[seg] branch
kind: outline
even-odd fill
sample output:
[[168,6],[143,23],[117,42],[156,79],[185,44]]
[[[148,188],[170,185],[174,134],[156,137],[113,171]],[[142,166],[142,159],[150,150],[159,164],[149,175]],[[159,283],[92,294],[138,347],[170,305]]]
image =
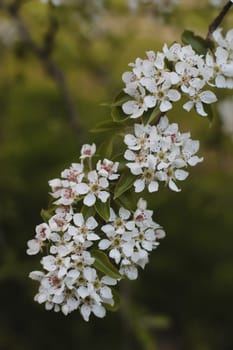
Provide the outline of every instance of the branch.
[[20,7],[21,1],[16,1],[8,7],[4,7],[2,0],[0,0],[0,9],[5,9],[8,13],[14,20],[18,27],[19,33],[21,37],[24,42],[31,50],[40,61],[44,69],[49,76],[55,81],[59,88],[61,94],[63,98],[64,103],[67,114],[67,119],[72,129],[74,129],[78,134],[80,131],[80,126],[78,120],[78,114],[72,97],[69,91],[65,77],[64,73],[62,71],[50,57],[54,46],[55,36],[57,32],[58,28],[58,23],[54,17],[50,16],[50,20],[49,27],[44,37],[44,42],[43,47],[40,47],[33,39],[28,29],[22,20],[19,14]]
[[212,34],[217,28],[223,20],[226,15],[230,9],[233,4],[233,0],[229,0],[222,9],[220,13],[219,14],[209,26],[207,37],[207,39],[211,39],[209,38],[213,35]]

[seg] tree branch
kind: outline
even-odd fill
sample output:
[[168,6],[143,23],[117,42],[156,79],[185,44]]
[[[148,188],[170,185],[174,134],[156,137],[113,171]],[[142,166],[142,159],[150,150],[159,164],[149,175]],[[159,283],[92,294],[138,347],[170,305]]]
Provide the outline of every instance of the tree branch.
[[44,37],[44,43],[41,48],[33,39],[28,29],[20,17],[19,13],[21,2],[16,0],[15,2],[8,6],[4,6],[3,2],[4,1],[0,0],[0,9],[5,9],[9,15],[13,18],[17,25],[19,32],[20,36],[23,41],[38,58],[47,74],[54,80],[59,88],[61,95],[62,95],[67,115],[67,119],[72,129],[74,129],[78,134],[80,131],[80,126],[78,120],[78,114],[72,97],[69,91],[65,77],[64,73],[62,71],[50,57],[54,46],[55,36],[57,32],[58,28],[58,24],[56,20],[53,16],[50,16],[50,20],[49,27]]
[[220,13],[219,14],[209,26],[207,37],[207,39],[211,39],[209,38],[213,35],[212,34],[217,28],[223,20],[226,15],[230,9],[233,4],[233,2],[230,0],[229,0],[222,9]]

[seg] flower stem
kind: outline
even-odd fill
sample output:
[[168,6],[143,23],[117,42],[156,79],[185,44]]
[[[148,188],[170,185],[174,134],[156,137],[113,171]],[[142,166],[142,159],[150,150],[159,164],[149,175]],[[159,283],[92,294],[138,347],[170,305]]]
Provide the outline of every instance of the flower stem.
[[211,39],[209,38],[213,35],[212,34],[217,28],[223,20],[226,15],[230,9],[233,4],[233,2],[230,0],[224,5],[224,6],[218,15],[214,20],[209,26],[207,37],[207,39]]

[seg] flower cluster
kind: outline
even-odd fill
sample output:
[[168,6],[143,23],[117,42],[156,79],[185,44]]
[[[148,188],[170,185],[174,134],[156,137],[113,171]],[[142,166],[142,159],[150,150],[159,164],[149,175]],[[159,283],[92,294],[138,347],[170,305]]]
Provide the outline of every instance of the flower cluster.
[[158,190],[160,181],[165,182],[172,191],[179,191],[175,181],[185,180],[189,173],[181,168],[189,166],[194,166],[204,159],[195,155],[199,148],[199,141],[193,141],[190,137],[190,133],[180,133],[176,123],[169,124],[168,118],[164,116],[160,118],[159,123],[155,126],[139,124],[134,124],[134,135],[128,134],[125,136],[124,141],[128,148],[125,152],[124,156],[129,162],[126,164],[133,175],[138,176],[138,179],[134,182],[135,192],[141,192],[147,187],[149,192],[154,192]]
[[44,246],[48,249],[49,254],[43,257],[41,261],[44,271],[34,271],[29,274],[31,278],[40,282],[39,290],[34,299],[39,303],[45,303],[46,310],[62,311],[65,315],[79,308],[84,320],[88,321],[92,311],[97,317],[104,317],[106,312],[105,308],[102,304],[109,304],[113,306],[114,302],[111,287],[117,283],[117,280],[106,276],[99,276],[96,269],[93,266],[95,260],[88,250],[99,237],[95,230],[98,224],[92,215],[85,220],[82,213],[73,214],[72,209],[68,207],[60,207],[55,210],[55,214],[49,219],[48,223],[43,223],[37,226],[35,238],[29,241],[27,253],[31,255],[37,254]]
[[208,52],[206,57],[195,53],[191,46],[182,46],[176,43],[169,47],[165,44],[163,48],[163,52],[148,51],[146,59],[137,58],[135,62],[128,65],[133,69],[124,73],[122,77],[125,84],[124,92],[129,96],[129,100],[122,105],[123,111],[132,118],[138,118],[147,110],[158,106],[161,112],[166,112],[173,108],[173,103],[179,101],[182,95],[189,99],[182,107],[189,112],[194,107],[200,116],[207,116],[205,109],[205,104],[210,104],[216,101],[217,99],[214,93],[208,89],[206,91],[206,85],[222,88],[233,88],[233,66],[232,62],[233,52],[233,30],[230,30],[223,38],[220,28],[213,33],[213,38],[218,46],[214,52]]
[[209,53],[207,54],[206,61],[209,66],[213,68],[213,76],[215,83],[216,87],[220,88],[224,88],[233,89],[233,29],[228,31],[225,37],[222,34],[222,29],[220,28],[213,33],[213,38],[217,45],[216,49],[213,56]]
[[[166,112],[173,108],[172,104],[180,100],[182,94],[188,97],[188,101],[182,107],[189,111],[195,106],[198,113],[203,116],[207,115],[203,107],[203,103],[209,104],[216,101],[216,97],[212,91],[204,90],[205,84],[209,81],[213,74],[213,69],[207,66],[204,60],[201,56],[196,54],[190,46],[183,47],[179,44],[174,44],[169,48],[164,44],[163,51],[156,53],[148,50],[146,59],[137,58],[134,64],[130,64],[133,70],[124,73],[122,78],[126,85],[123,91],[132,98],[123,104],[123,111],[132,118],[138,118],[146,111],[151,108],[158,106],[161,112]],[[173,70],[169,69],[167,63],[168,61],[172,63]]]
[[107,250],[111,258],[114,259],[116,264],[119,265],[119,270],[122,275],[126,275],[130,279],[136,279],[138,275],[137,266],[144,268],[148,260],[148,256],[149,252],[156,248],[159,244],[158,239],[163,238],[165,234],[162,228],[158,224],[153,221],[152,217],[153,211],[146,209],[147,204],[145,200],[139,199],[137,210],[132,215],[129,211],[122,207],[119,210],[118,216],[111,208],[111,215],[108,223],[101,228],[106,235],[108,237],[103,239],[99,242],[99,248],[102,250]]
[[115,180],[120,176],[117,173],[119,162],[113,162],[107,159],[100,161],[96,164],[96,169],[87,171],[84,166],[84,159],[91,159],[96,150],[96,146],[94,145],[83,145],[80,158],[82,162],[78,163],[73,163],[69,169],[65,169],[61,174],[61,178],[49,181],[52,191],[51,196],[56,199],[54,204],[59,205],[70,205],[82,200],[84,205],[90,207],[94,205],[97,199],[104,203],[107,201],[110,195],[109,190],[109,181]]
[[[137,210],[132,213],[121,206],[118,219],[111,207],[109,220],[103,220],[102,216],[98,214],[95,208],[95,202],[99,201],[104,204],[109,197],[109,181],[118,180],[118,163],[106,159],[97,161],[95,170],[92,170],[92,159],[96,150],[95,144],[90,145],[84,144],[81,150],[80,163],[73,163],[69,169],[65,169],[61,174],[61,179],[54,179],[48,182],[52,189],[51,195],[55,201],[47,219],[36,227],[35,237],[28,241],[27,255],[34,255],[46,251],[47,255],[43,256],[41,260],[43,271],[32,271],[29,277],[40,282],[39,290],[34,299],[39,303],[44,303],[47,310],[61,311],[66,315],[79,308],[84,320],[88,321],[91,313],[101,318],[105,316],[107,306],[113,306],[115,302],[112,289],[124,275],[133,280],[137,277],[137,266],[144,267],[148,260],[148,252],[155,248],[158,244],[157,240],[165,235],[160,226],[153,221],[152,216],[153,212],[146,209],[146,202],[140,199]],[[121,264],[116,267],[108,260],[108,268],[113,269],[114,276],[98,268],[95,264],[96,259],[93,249],[97,247],[99,240],[99,249],[110,251],[109,256],[116,265]],[[104,256],[104,264],[107,257],[103,252]],[[92,214],[89,212],[92,206]]]

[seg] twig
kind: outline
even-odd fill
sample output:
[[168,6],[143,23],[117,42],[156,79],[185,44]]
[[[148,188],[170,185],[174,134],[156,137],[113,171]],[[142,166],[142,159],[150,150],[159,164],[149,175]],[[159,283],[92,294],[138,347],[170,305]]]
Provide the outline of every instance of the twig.
[[50,16],[50,20],[49,27],[44,37],[44,45],[41,47],[34,41],[28,29],[20,17],[19,13],[21,2],[16,0],[14,3],[7,7],[4,7],[3,1],[0,0],[0,9],[5,9],[11,17],[15,20],[21,37],[24,42],[38,58],[47,73],[57,84],[64,101],[66,112],[67,119],[72,129],[74,129],[78,134],[80,131],[80,126],[78,120],[78,114],[73,100],[68,88],[64,74],[62,71],[50,57],[54,46],[55,36],[57,32],[58,28],[58,23],[54,17]]
[[226,15],[230,9],[233,4],[233,2],[230,0],[229,0],[222,9],[220,13],[219,14],[209,26],[207,37],[206,39],[211,39],[209,38],[213,35],[212,34],[217,28],[223,20]]

